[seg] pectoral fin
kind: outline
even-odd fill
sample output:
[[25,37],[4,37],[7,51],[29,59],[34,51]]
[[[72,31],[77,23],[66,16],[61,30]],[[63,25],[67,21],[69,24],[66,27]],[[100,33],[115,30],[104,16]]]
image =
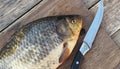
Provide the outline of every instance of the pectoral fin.
[[63,62],[69,57],[70,53],[69,49],[66,45],[66,47],[64,47],[63,51],[59,59],[59,63],[62,63]]

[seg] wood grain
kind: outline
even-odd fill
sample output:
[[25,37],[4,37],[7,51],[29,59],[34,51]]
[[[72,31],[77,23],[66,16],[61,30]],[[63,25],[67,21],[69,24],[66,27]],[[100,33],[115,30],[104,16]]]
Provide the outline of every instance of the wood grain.
[[11,24],[17,19],[27,12],[29,10],[35,5],[41,1],[42,0],[0,0],[0,31],[1,31]]
[[114,41],[119,47],[120,49],[120,28],[118,31],[111,36]]

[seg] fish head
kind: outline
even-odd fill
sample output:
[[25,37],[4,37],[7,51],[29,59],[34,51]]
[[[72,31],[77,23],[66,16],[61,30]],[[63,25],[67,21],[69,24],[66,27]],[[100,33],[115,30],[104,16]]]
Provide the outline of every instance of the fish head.
[[82,28],[82,20],[81,16],[75,15],[70,15],[66,17],[65,16],[65,20],[64,18],[66,24],[65,25],[63,24],[59,25],[60,29],[62,29],[62,34],[64,34],[64,38],[63,41],[64,39],[63,47],[64,47],[63,51],[59,60],[59,62],[64,62],[69,56],[73,50],[75,46],[75,44],[76,44],[79,37],[80,32]]
[[78,36],[82,27],[82,20],[81,16],[77,15],[75,15],[71,16],[73,15],[66,17],[66,22],[67,20],[66,24],[67,23],[69,28],[71,32],[72,37],[73,36],[77,36],[76,35]]
[[60,35],[60,36],[63,40],[70,39],[72,36],[74,40],[74,37],[78,36],[80,32],[80,31],[82,28],[82,20],[81,16],[77,15],[67,15],[69,16],[62,17],[62,16],[57,18],[59,19],[57,26],[56,30],[57,30],[58,35]]

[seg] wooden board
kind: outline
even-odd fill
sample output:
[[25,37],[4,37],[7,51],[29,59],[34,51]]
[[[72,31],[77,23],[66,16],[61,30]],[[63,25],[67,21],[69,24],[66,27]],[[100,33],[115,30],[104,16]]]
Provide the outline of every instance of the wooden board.
[[28,11],[34,6],[42,0],[0,0],[0,32],[8,26],[10,25],[16,20]]
[[[50,0],[52,1],[48,0],[44,0],[46,1],[43,1],[26,14],[23,16],[13,24],[7,28],[4,32],[3,31],[1,35],[0,33],[0,46],[1,48],[4,44],[15,31],[21,27],[29,22],[30,22],[39,18],[43,17],[56,15],[79,14],[83,17],[84,26],[83,26],[86,30],[86,32],[89,26],[92,21],[93,17],[90,12],[86,9],[81,0]],[[120,54],[118,52],[120,51],[119,49],[110,38],[104,31],[105,30],[100,30],[97,37],[92,49],[86,54],[81,66],[81,68],[86,69],[112,69],[116,67],[117,65],[117,68],[120,61],[119,58],[120,58]],[[77,52],[79,48],[81,43],[82,43],[82,40],[84,36],[85,35],[81,36],[80,37],[79,41],[77,44],[73,52],[66,62],[65,62],[57,69],[69,69],[72,61],[74,57],[76,52]],[[99,66],[96,66],[97,65]]]

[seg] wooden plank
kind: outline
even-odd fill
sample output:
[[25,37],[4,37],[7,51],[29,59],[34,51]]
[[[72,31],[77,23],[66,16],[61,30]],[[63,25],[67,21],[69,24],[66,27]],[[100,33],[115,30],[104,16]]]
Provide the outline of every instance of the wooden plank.
[[[112,36],[119,28],[120,30],[120,15],[119,17],[120,13],[120,9],[119,11],[120,7],[120,0],[104,0],[105,4],[104,2],[105,5],[104,6],[105,11],[104,15],[104,19],[105,23],[102,24],[102,25],[106,31],[109,35],[110,36]],[[97,10],[98,4],[96,5],[89,10],[92,11],[95,15],[96,10]]]
[[120,28],[116,33],[111,36],[112,38],[119,47],[120,47]]
[[92,7],[98,2],[101,0],[83,0],[84,3],[88,9]]
[[[23,16],[8,28],[0,34],[1,36],[0,38],[1,42],[0,40],[1,48],[4,44],[2,43],[5,43],[12,34],[18,29],[29,22],[30,22],[39,18],[49,16],[55,15],[59,15],[76,14],[80,14],[83,18],[84,26],[83,26],[86,30],[86,32],[93,18],[93,16],[89,14],[91,13],[84,7],[84,6],[81,0],[47,0],[43,1],[39,4],[26,14]],[[82,63],[81,67],[84,69],[111,69],[116,66],[117,66],[119,62],[120,54],[117,52],[120,52],[119,48],[118,48],[110,38],[104,31],[105,30],[100,30],[93,46],[92,50],[87,53]],[[77,52],[79,48],[81,43],[82,43],[83,36],[81,36],[79,41],[74,50],[72,54],[71,55],[67,61],[66,59],[66,62],[61,65],[58,69],[69,69],[72,61],[74,57],[76,52]]]
[[0,31],[1,31],[11,24],[13,23],[11,22],[13,22],[25,13],[29,10],[35,5],[41,1],[42,0],[0,0]]

